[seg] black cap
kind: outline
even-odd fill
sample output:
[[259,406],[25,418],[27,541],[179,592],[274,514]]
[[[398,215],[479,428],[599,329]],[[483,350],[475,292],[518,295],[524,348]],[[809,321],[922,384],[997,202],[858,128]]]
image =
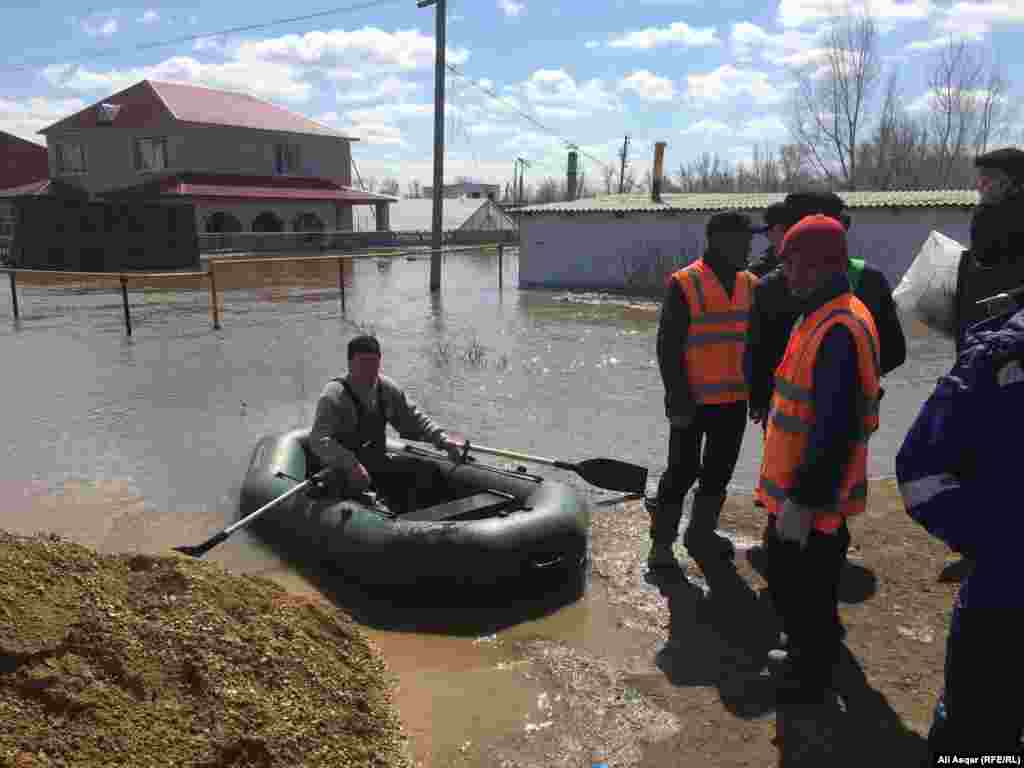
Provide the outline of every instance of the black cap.
[[752,234],[764,232],[767,227],[755,227],[750,217],[737,211],[726,211],[712,215],[706,226],[706,235],[710,237],[714,234],[728,232],[748,232]]
[[375,337],[368,335],[362,335],[354,338],[349,342],[347,350],[347,358],[351,361],[356,354],[370,354],[381,355],[381,348],[379,342]]
[[997,150],[978,156],[975,161],[975,166],[980,169],[995,169],[1003,172],[1018,182],[1024,182],[1024,151],[1012,147]]

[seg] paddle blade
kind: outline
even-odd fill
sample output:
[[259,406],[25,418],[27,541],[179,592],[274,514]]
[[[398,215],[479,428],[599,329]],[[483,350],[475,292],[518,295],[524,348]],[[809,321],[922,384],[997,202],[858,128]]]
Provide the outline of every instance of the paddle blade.
[[176,551],[195,558],[201,557],[214,547],[226,540],[230,535],[223,531],[201,544],[197,545],[186,545],[172,548]]
[[574,465],[574,470],[589,483],[603,489],[622,492],[643,494],[646,489],[648,468],[612,459],[599,458],[582,461]]

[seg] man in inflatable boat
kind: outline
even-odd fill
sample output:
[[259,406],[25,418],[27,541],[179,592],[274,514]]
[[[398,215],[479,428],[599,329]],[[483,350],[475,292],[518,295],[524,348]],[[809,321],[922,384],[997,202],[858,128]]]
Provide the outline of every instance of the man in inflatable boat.
[[443,484],[439,469],[421,462],[404,461],[402,457],[389,457],[386,452],[386,426],[390,423],[403,437],[433,443],[438,449],[447,451],[453,461],[460,460],[462,444],[455,441],[414,403],[393,380],[380,374],[382,354],[378,339],[364,335],[351,339],[347,350],[349,374],[329,380],[319,398],[310,438],[311,448],[323,465],[337,470],[338,491],[345,496],[355,496],[372,489],[387,499],[394,512],[401,513],[437,503]]

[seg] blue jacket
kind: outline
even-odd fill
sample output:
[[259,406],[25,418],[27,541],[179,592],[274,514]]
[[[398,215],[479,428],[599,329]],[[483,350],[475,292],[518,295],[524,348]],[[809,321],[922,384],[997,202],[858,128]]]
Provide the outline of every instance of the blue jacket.
[[955,366],[940,381],[918,415],[896,457],[896,472],[905,506],[911,517],[955,551],[975,560],[974,572],[961,586],[960,604],[965,607],[1024,608],[1020,547],[1024,531],[1020,479],[1024,469],[1020,442],[1024,435],[1024,310],[979,323],[970,328]]

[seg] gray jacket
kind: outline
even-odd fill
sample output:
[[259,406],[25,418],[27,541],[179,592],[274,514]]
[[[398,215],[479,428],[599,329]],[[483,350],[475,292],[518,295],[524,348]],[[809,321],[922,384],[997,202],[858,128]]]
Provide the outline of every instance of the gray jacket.
[[[318,400],[310,440],[310,447],[324,466],[340,469],[345,472],[350,472],[357,462],[355,454],[339,442],[338,436],[354,433],[358,430],[358,412],[355,404],[340,381],[333,380],[327,383]],[[380,376],[380,392],[390,424],[405,438],[430,442],[436,445],[446,436],[444,431],[412,401],[407,398],[405,394],[395,382],[386,376]],[[353,386],[357,394],[371,412],[378,412],[382,404],[375,402],[375,388],[368,393]],[[344,378],[352,385],[350,378],[347,374]]]

